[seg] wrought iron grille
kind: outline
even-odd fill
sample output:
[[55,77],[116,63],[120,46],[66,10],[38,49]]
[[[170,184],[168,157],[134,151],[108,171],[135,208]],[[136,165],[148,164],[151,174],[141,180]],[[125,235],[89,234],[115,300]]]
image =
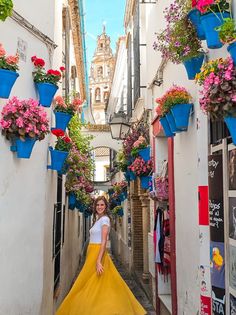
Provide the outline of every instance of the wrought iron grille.
[[54,289],[55,291],[58,285],[59,285],[60,279],[60,270],[61,250],[61,241],[62,237],[61,232],[62,218],[62,176],[58,176],[57,185],[57,202],[54,206],[53,230],[53,248],[54,268]]
[[127,78],[127,116],[130,117],[132,116],[132,49],[131,40],[130,38],[128,43],[127,58]]
[[210,144],[215,145],[220,143],[222,139],[230,137],[229,131],[228,130],[224,122],[222,121],[210,121]]
[[133,40],[133,46],[134,66],[134,107],[137,101],[140,96],[140,36],[139,31],[140,33],[139,16],[139,2],[137,1],[136,3],[134,15]]

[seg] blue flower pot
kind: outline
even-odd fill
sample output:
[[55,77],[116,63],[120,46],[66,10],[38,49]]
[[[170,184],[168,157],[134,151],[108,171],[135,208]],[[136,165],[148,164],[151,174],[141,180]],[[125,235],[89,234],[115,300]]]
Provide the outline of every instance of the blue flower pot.
[[173,137],[175,135],[171,130],[168,122],[166,116],[165,116],[161,118],[160,117],[160,122],[164,131],[165,136],[168,137]]
[[11,90],[15,82],[19,75],[17,72],[3,69],[0,69],[0,98],[8,98],[11,92]]
[[56,126],[55,128],[58,129],[62,129],[64,132],[67,127],[72,117],[72,115],[66,113],[54,111],[55,116]]
[[127,169],[126,173],[125,171],[124,174],[126,181],[128,181],[129,183],[130,179],[130,173]]
[[74,193],[70,193],[69,196],[68,200],[69,208],[69,209],[74,210],[76,205],[76,197]]
[[151,182],[152,178],[151,176],[142,176],[140,177],[141,183],[141,187],[144,189],[148,189],[149,187],[149,183]]
[[42,106],[46,107],[50,107],[55,94],[58,89],[58,86],[54,84],[48,83],[36,83],[36,87],[39,95],[39,102]]
[[122,192],[123,197],[124,195],[124,200],[127,199],[128,194],[127,191],[128,190]]
[[117,212],[118,216],[122,217],[124,214],[123,208],[119,209]]
[[233,144],[236,145],[236,117],[227,116],[229,117],[224,117],[224,120],[226,124],[232,138]]
[[139,150],[138,154],[141,156],[144,161],[146,161],[150,160],[150,147],[149,147]]
[[51,147],[49,147],[49,149],[51,156],[51,165],[47,168],[50,169],[55,170],[61,172],[64,164],[68,156],[69,152],[62,151],[56,150],[55,150]]
[[227,49],[231,56],[233,60],[235,66],[236,64],[236,42],[235,42],[231,44],[227,47]]
[[[203,27],[206,36],[207,46],[207,47],[213,49],[221,48],[223,45],[220,41],[219,37],[219,33],[214,29],[223,24],[223,21],[220,13],[208,13],[202,16],[201,17],[201,23]],[[230,14],[226,12],[223,13],[223,18],[227,18],[230,17]]]
[[136,178],[137,177],[135,173],[131,171],[130,170],[129,178],[130,176],[130,181],[134,181]]
[[22,141],[21,139],[16,139],[10,149],[12,151],[17,153],[17,158],[22,158],[29,159],[31,155],[33,147],[37,139],[36,138],[32,138],[28,137],[24,140],[26,141]]
[[194,80],[197,73],[199,73],[201,71],[201,67],[204,59],[204,55],[200,55],[200,56],[189,59],[183,62],[184,65],[186,70],[187,74],[189,80]]
[[121,193],[119,196],[119,200],[122,202],[126,199],[124,195]]
[[188,13],[188,17],[190,21],[191,21],[195,28],[197,33],[197,35],[200,40],[204,40],[206,39],[205,34],[203,27],[201,23],[201,19],[200,18],[201,16],[200,11],[196,10],[198,9],[193,9]]
[[169,124],[170,129],[172,133],[176,133],[181,131],[181,130],[177,128],[174,117],[173,116],[171,112],[170,112],[166,114],[166,118]]
[[193,106],[192,104],[178,104],[171,108],[171,111],[174,118],[177,128],[182,131],[186,131],[188,127],[190,113]]

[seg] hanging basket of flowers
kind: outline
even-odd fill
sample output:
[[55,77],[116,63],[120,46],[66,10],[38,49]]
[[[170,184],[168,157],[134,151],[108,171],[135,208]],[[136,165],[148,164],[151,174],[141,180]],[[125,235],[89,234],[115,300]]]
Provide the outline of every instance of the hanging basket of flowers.
[[[193,106],[191,102],[192,97],[185,88],[174,85],[174,86],[169,89],[161,98],[157,98],[156,101],[159,104],[156,110],[159,115],[161,116],[160,121],[164,129],[167,129],[167,122],[172,134],[183,131],[187,131],[189,122],[190,113]],[[165,122],[163,118],[167,118]]]
[[6,56],[6,52],[1,43],[0,44],[0,98],[8,98],[11,92],[13,86],[15,82],[19,75],[16,71],[18,70],[19,55],[10,56]]
[[197,77],[197,81],[203,88],[201,94],[203,95],[200,99],[200,106],[203,112],[209,115],[212,120],[217,120],[221,121],[224,120],[229,130],[232,137],[233,142],[236,146],[236,70],[234,66],[232,58],[222,59],[222,58],[210,61],[203,66],[202,71]]
[[204,57],[204,51],[202,48],[201,41],[198,39],[196,31],[193,25],[188,18],[184,8],[183,4],[175,2],[170,7],[165,9],[164,13],[166,21],[166,28],[158,34],[156,40],[153,45],[154,50],[160,51],[162,53],[162,57],[169,60],[175,64],[179,64],[183,63],[185,67],[189,80],[194,80],[196,73],[199,73]]
[[2,117],[0,122],[2,129],[2,133],[6,138],[12,142],[11,150],[16,152],[18,158],[30,158],[33,147],[36,141],[39,140],[40,141],[44,139],[46,134],[49,133],[49,122],[46,113],[42,107],[38,106],[38,101],[32,99],[26,100],[20,100],[16,97],[14,97],[3,107],[2,114],[1,112]]
[[77,112],[81,112],[82,107],[81,106],[83,102],[78,98],[74,98],[72,101],[68,100],[64,100],[64,98],[60,96],[56,96],[54,100],[54,110],[56,125],[56,129],[62,129],[64,132],[67,127],[73,115]]
[[46,72],[45,67],[44,69],[45,64],[44,60],[35,56],[31,57],[31,59],[33,63],[35,68],[33,72],[33,79],[35,83],[37,91],[39,95],[39,102],[42,106],[46,107],[50,107],[55,94],[58,89],[58,84],[61,78],[62,74],[65,69],[64,67],[60,67],[60,71],[56,70],[50,69]]
[[151,159],[149,161],[145,162],[141,157],[137,157],[132,164],[128,167],[130,171],[132,171],[135,175],[140,177],[141,181],[142,188],[144,189],[148,189],[151,181],[151,177],[153,170],[153,163]]
[[72,142],[70,138],[65,134],[63,130],[59,129],[54,129],[50,132],[57,137],[57,142],[56,140],[55,148],[49,147],[49,149],[51,156],[51,165],[48,165],[48,169],[56,170],[57,171],[61,172],[64,164],[68,156],[70,150],[72,146]]
[[220,40],[219,35],[216,29],[221,26],[224,22],[224,20],[230,17],[229,9],[229,2],[225,0],[199,0],[194,2],[196,8],[200,13],[200,21],[204,31],[206,38],[207,43],[207,47],[213,49],[221,48],[223,45]]

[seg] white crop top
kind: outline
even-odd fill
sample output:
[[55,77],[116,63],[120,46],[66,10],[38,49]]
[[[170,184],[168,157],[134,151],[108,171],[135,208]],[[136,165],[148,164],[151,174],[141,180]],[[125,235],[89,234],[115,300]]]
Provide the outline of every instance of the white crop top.
[[108,225],[106,226],[110,227],[110,221],[109,217],[105,216],[102,216],[101,218],[97,220],[90,230],[90,241],[88,242],[92,243],[101,244],[102,240],[102,226],[104,225]]

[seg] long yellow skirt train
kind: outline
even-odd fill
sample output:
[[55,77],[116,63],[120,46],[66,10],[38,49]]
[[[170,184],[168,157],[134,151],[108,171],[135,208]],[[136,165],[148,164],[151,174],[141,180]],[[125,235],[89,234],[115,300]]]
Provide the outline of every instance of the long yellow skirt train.
[[71,290],[61,305],[55,315],[143,315],[147,314],[143,307],[141,305],[136,299],[120,275],[107,252],[106,251],[103,257],[103,261],[104,271],[102,275],[98,276],[96,270],[96,262],[101,244],[89,244],[85,263],[80,273]]

